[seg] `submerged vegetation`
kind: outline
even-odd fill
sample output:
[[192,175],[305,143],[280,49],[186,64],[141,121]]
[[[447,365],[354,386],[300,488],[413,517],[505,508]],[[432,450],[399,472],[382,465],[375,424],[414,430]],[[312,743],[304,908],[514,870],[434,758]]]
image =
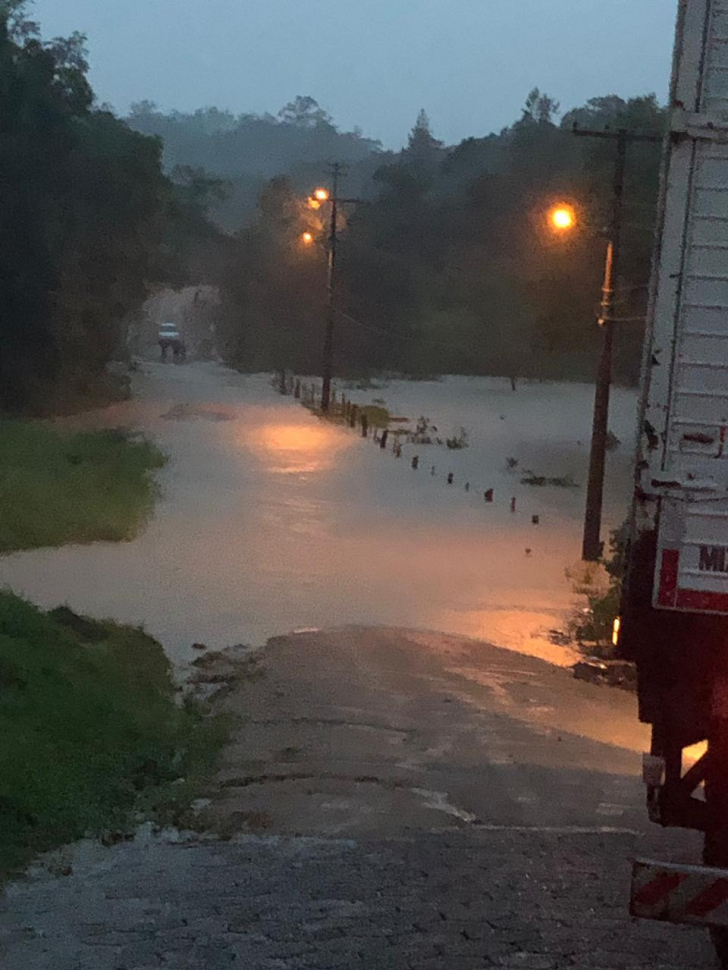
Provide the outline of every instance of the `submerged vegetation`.
[[0,452],[3,458],[0,468],[0,553],[46,546],[59,546],[70,542],[86,543],[98,540],[119,541],[133,538],[151,513],[158,493],[154,472],[163,466],[165,458],[150,442],[118,430],[85,432],[64,431],[50,423],[13,419],[0,422]]

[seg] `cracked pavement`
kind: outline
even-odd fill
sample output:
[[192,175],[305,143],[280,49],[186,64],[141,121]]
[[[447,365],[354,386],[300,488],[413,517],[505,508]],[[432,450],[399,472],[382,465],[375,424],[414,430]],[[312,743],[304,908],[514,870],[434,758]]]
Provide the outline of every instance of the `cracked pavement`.
[[626,859],[635,848],[635,837],[627,834],[566,834],[514,831],[420,833],[412,839],[356,840],[243,836],[230,843],[176,843],[143,839],[108,850],[86,845],[77,849],[77,874],[62,878],[43,873],[12,890],[6,903],[16,917],[0,921],[3,970],[139,970],[161,967],[197,970],[235,966],[259,970],[340,970],[353,968],[469,970],[475,968],[638,970],[645,968],[704,968],[712,965],[706,941],[699,932],[631,922],[625,916]]
[[0,903],[0,964],[4,970],[146,970],[156,967],[202,970],[232,966],[255,970],[339,970],[346,968],[522,968],[526,970],[638,970],[646,967],[697,970],[715,965],[703,932],[632,921],[627,914],[630,859],[636,855],[697,859],[698,842],[689,835],[655,831],[645,823],[639,771],[644,732],[635,721],[633,696],[574,681],[565,670],[475,641],[400,630],[348,629],[277,637],[260,657],[261,676],[242,680],[218,702],[234,719],[233,735],[202,811],[204,823],[225,836],[143,832],[134,840],[109,848],[87,841],[38,862],[24,879],[9,887]]

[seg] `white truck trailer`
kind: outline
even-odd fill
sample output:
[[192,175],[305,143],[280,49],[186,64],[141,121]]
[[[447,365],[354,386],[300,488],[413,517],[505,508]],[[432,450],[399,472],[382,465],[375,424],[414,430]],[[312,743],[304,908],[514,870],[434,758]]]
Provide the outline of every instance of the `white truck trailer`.
[[[710,926],[723,967],[728,967],[728,440],[728,0],[680,0],[651,306],[644,357],[643,386],[630,546],[620,629],[619,651],[638,665],[640,717],[652,726],[652,750],[644,759],[650,816],[659,824],[697,829],[705,833],[704,866],[674,866],[642,859],[635,866],[631,911],[637,916]],[[705,753],[694,765],[686,764],[685,748],[703,742]]]

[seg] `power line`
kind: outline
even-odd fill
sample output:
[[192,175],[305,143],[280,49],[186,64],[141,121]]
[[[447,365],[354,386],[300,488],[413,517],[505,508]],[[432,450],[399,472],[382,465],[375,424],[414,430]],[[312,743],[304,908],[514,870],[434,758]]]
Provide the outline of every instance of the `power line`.
[[392,331],[388,331],[370,324],[367,324],[357,319],[337,308],[335,313],[347,322],[353,325],[376,334],[400,340],[409,341],[418,341],[421,337],[404,334],[398,334]]

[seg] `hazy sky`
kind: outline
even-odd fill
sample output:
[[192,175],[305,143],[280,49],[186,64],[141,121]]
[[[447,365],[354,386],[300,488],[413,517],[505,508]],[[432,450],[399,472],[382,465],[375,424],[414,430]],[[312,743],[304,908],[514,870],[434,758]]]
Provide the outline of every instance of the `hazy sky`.
[[81,30],[88,35],[94,85],[99,97],[123,113],[134,100],[153,99],[163,108],[192,109],[210,104],[235,111],[275,112],[296,94],[313,95],[344,129],[359,126],[388,145],[401,145],[421,106],[428,110],[436,135],[450,143],[498,129],[515,119],[528,91],[537,84],[568,108],[595,95],[614,93],[626,96],[654,91],[663,99],[667,89],[677,0],[35,0],[35,14],[47,36]]

